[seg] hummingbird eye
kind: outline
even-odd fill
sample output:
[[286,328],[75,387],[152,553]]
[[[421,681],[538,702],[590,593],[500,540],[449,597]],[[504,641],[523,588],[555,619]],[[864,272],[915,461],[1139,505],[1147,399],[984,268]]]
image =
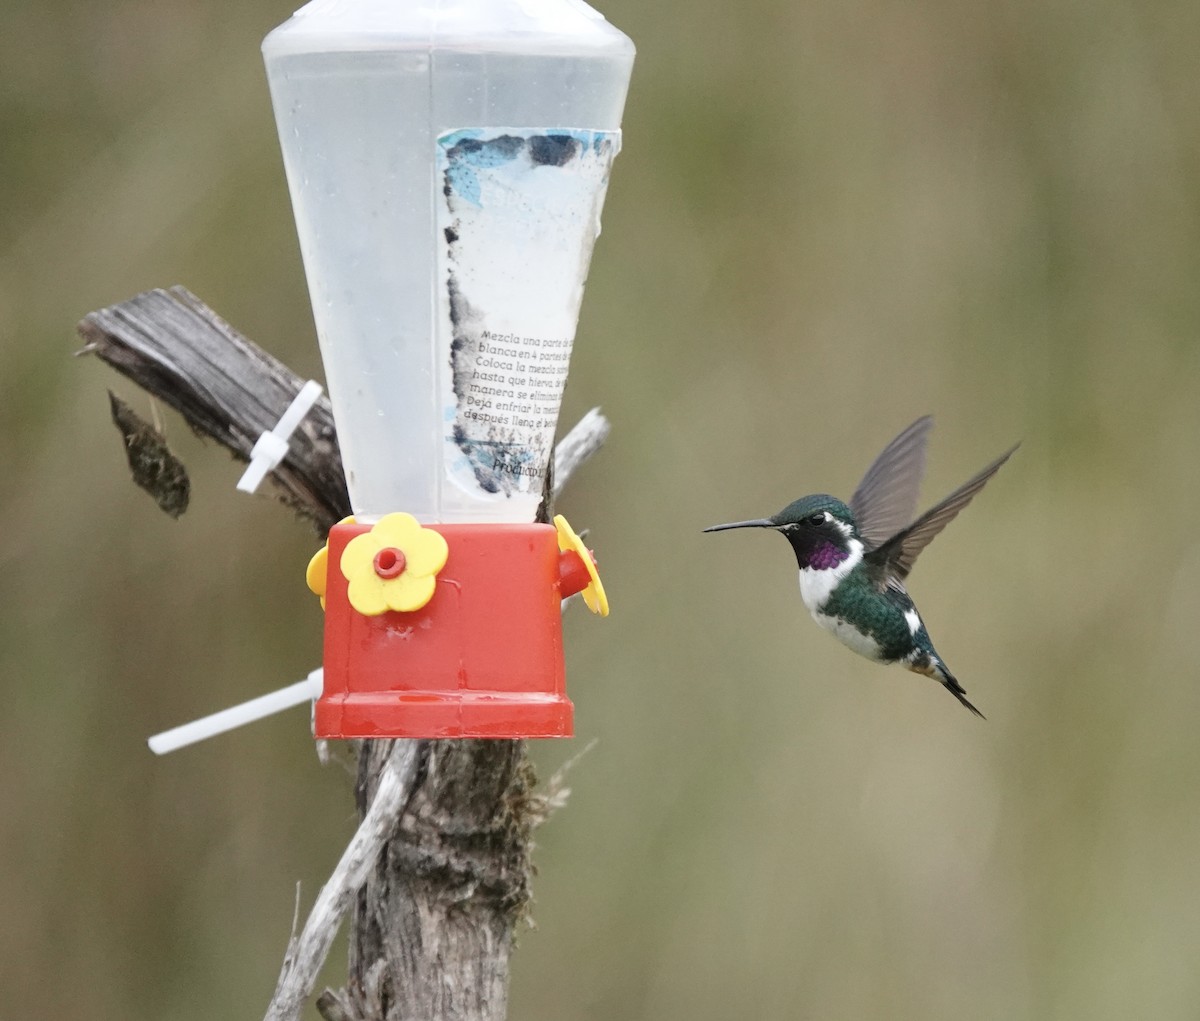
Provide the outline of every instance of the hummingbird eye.
[[821,511],[814,514],[806,519],[806,523],[815,527],[820,526],[826,523],[828,519],[828,515],[825,511]]

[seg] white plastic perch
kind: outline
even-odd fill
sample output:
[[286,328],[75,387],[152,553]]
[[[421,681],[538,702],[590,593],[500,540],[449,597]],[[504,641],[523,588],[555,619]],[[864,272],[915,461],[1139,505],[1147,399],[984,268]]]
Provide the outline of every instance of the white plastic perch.
[[162,755],[276,713],[319,697],[323,686],[323,669],[319,668],[310,673],[305,680],[153,736],[148,741],[150,749],[157,754]]
[[271,431],[262,433],[252,449],[248,466],[237,484],[237,490],[248,493],[254,493],[266,475],[280,464],[288,452],[288,442],[292,434],[323,392],[321,385],[310,379],[300,390],[290,404],[277,424]]

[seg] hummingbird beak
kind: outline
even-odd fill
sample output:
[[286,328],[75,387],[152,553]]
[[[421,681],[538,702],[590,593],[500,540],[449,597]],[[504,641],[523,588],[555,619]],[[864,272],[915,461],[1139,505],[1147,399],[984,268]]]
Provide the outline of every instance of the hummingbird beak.
[[704,532],[712,532],[729,529],[753,527],[761,527],[772,528],[776,527],[776,523],[770,519],[764,518],[760,519],[754,519],[737,522],[714,525],[703,529]]

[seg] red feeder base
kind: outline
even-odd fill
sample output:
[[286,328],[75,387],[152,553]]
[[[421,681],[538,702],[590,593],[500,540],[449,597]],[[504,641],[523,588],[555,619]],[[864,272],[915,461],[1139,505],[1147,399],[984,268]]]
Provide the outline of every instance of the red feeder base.
[[447,562],[437,576],[434,597],[420,610],[363,616],[347,602],[347,582],[339,567],[343,549],[352,538],[371,529],[369,525],[351,523],[334,526],[329,537],[324,654],[324,691],[315,708],[314,733],[318,738],[496,738],[565,737],[573,735],[573,708],[565,692],[560,601],[588,584],[577,553],[560,553],[553,525],[433,525],[450,547]]

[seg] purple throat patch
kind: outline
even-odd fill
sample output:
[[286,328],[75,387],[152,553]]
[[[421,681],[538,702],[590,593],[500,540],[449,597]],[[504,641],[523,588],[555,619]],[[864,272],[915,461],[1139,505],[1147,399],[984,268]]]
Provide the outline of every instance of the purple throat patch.
[[816,548],[810,558],[809,564],[811,568],[818,570],[824,570],[833,568],[837,566],[849,557],[849,552],[840,549],[832,543],[824,542]]

